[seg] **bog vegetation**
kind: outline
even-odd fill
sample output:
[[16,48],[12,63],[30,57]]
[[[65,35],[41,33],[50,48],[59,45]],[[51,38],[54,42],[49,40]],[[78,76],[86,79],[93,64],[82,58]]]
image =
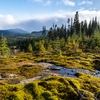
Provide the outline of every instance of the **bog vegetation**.
[[43,32],[41,37],[35,38],[28,38],[21,40],[11,41],[7,42],[6,38],[2,35],[0,38],[0,75],[1,73],[3,77],[10,73],[11,74],[15,74],[22,77],[14,79],[8,79],[0,80],[0,100],[95,100],[100,99],[100,78],[95,77],[81,73],[76,73],[77,78],[66,77],[58,76],[50,76],[38,81],[35,81],[31,83],[23,85],[15,84],[13,83],[18,83],[19,81],[24,79],[27,78],[31,78],[38,75],[43,69],[41,66],[37,65],[32,65],[33,63],[40,62],[49,62],[68,68],[83,68],[88,69],[93,71],[96,70],[100,70],[100,25],[95,16],[88,24],[86,20],[81,22],[79,20],[79,15],[77,11],[74,18],[75,19],[69,18],[68,19],[67,27],[66,29],[66,25],[61,25],[63,26],[59,27],[55,24],[51,27],[47,35],[46,32],[46,26],[43,26]]
[[98,78],[87,75],[85,75],[81,73],[77,73],[78,78],[67,78],[59,76],[52,76],[45,78],[40,81],[36,81],[28,84],[22,85],[9,85],[5,83],[0,83],[0,99],[3,100],[74,100],[99,100],[100,98],[100,79]]

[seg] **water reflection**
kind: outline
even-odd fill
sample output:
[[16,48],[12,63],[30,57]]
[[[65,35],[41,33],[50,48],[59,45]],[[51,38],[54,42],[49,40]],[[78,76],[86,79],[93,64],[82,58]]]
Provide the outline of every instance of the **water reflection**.
[[75,74],[78,72],[83,72],[83,73],[92,75],[98,77],[100,77],[100,71],[97,70],[94,72],[91,71],[86,69],[79,69],[75,68],[77,69],[73,68],[65,68],[61,66],[57,66],[53,64],[53,67],[52,65],[51,70],[54,70],[58,73],[65,76],[76,77]]

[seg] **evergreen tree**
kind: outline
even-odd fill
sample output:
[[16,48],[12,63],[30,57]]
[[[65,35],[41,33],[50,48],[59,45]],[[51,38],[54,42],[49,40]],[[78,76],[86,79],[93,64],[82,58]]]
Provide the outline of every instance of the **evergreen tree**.
[[8,57],[10,53],[10,49],[8,47],[6,39],[3,35],[0,37],[0,55],[6,57]]
[[92,24],[90,20],[88,27],[88,32],[89,38],[92,34]]
[[98,28],[99,27],[96,27],[93,34],[90,39],[89,44],[90,45],[91,45],[93,49],[97,46],[100,47],[100,34]]
[[58,55],[60,57],[62,57],[62,51],[60,49]]
[[45,36],[46,34],[46,26],[43,26],[42,30],[43,28],[42,32],[42,35]]
[[69,17],[67,21],[68,25],[68,30],[70,30],[70,21]]
[[60,40],[60,46],[61,50],[64,50],[65,48],[65,40],[66,39],[62,38]]
[[33,50],[32,49],[32,45],[30,43],[28,47],[28,52],[32,52]]
[[88,36],[87,32],[88,28],[87,21],[85,19],[84,24],[84,32],[86,36]]
[[73,30],[77,33],[75,34],[79,34],[80,30],[80,25],[79,20],[79,16],[78,12],[76,12],[74,20],[74,29],[76,30]]
[[68,36],[72,36],[74,32],[73,21],[72,17],[71,19],[71,23],[70,30],[70,35]]
[[52,45],[54,50],[57,51],[61,50],[60,49],[60,38],[58,36],[55,41],[53,41]]
[[48,44],[47,51],[52,52],[53,50],[52,45],[50,44]]
[[44,53],[46,52],[46,50],[44,46],[45,41],[43,40],[42,39],[39,43],[39,52]]

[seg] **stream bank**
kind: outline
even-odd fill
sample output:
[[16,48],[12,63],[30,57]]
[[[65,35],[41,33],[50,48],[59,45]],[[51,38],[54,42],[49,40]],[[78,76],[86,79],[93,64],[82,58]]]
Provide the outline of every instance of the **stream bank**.
[[91,75],[96,77],[100,77],[100,71],[96,70],[94,71],[96,72],[91,71],[87,69],[83,69],[69,68],[65,68],[61,66],[56,66],[55,64],[49,63],[44,63],[40,62],[42,63],[29,63],[32,65],[41,65],[39,66],[43,67],[44,70],[37,76],[32,78],[20,81],[19,85],[20,84],[24,84],[37,80],[39,80],[45,77],[50,76],[56,76],[61,75],[59,76],[71,77],[76,78],[78,77],[74,75],[79,72],[83,72],[83,73]]

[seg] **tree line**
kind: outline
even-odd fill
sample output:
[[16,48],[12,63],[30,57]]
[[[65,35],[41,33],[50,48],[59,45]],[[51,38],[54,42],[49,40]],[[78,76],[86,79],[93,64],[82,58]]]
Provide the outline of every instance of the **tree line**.
[[97,22],[97,17],[93,18],[88,24],[87,21],[88,20],[82,21],[80,23],[79,19],[79,15],[77,11],[74,18],[75,19],[69,18],[68,17],[67,24],[68,26],[62,24],[62,26],[60,27],[57,26],[57,24],[53,24],[53,25],[50,29],[47,35],[46,32],[46,26],[43,26],[42,36],[38,38],[27,38],[22,40],[18,40],[12,44],[10,44],[10,47],[14,44],[17,48],[18,49],[22,52],[45,52],[58,53],[60,56],[62,52],[65,53],[72,52],[76,53],[77,52],[94,52],[99,53],[100,51],[100,25],[98,21]]
[[87,21],[88,20],[81,21],[80,23],[79,19],[79,15],[77,11],[74,18],[75,19],[69,18],[68,17],[67,23],[67,27],[66,29],[66,25],[61,24],[63,25],[60,27],[58,27],[57,24],[53,24],[53,25],[50,29],[47,35],[46,32],[46,26],[43,26],[42,37],[35,39],[26,39],[19,41],[17,41],[17,45],[19,49],[20,48],[21,51],[26,51],[24,52],[33,51],[40,51],[40,52],[44,50],[45,51],[59,51],[59,50],[63,51],[67,51],[72,49],[73,52],[73,50],[75,51],[79,50],[80,52],[80,48],[82,51],[93,51],[93,49],[99,52],[100,46],[100,25],[98,21],[97,22],[97,17],[93,18],[88,24]]
[[74,34],[80,36],[80,35],[88,37],[91,37],[95,32],[96,31],[100,32],[100,25],[98,21],[97,23],[97,17],[96,17],[89,21],[91,22],[87,23],[87,20],[81,21],[80,23],[79,19],[79,15],[77,11],[73,20],[73,18],[68,18],[67,23],[68,25],[66,29],[66,25],[61,24],[63,25],[61,27],[57,27],[57,24],[53,24],[53,25],[50,29],[49,33],[48,34],[49,39],[52,39],[53,40],[57,38],[58,36],[61,40],[62,36],[64,38],[72,37]]

